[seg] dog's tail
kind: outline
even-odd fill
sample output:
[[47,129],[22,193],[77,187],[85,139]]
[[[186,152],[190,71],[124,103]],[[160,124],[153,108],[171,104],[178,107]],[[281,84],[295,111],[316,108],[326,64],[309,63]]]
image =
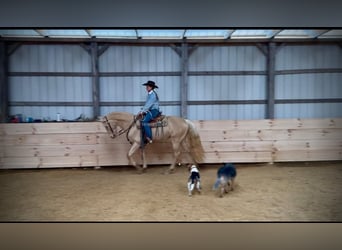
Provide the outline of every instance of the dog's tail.
[[219,187],[221,180],[220,182],[220,178],[217,178],[215,183],[214,184],[212,189],[215,190]]

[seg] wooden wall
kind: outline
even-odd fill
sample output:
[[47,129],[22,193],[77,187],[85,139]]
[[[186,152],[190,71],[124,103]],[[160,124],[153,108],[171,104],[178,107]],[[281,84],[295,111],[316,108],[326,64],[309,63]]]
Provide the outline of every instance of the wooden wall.
[[[220,121],[193,121],[199,131],[205,152],[205,163],[240,162],[277,162],[300,161],[319,161],[342,160],[342,118],[334,119],[296,119]],[[130,146],[124,135],[112,140],[100,122],[77,122],[67,123],[61,122],[59,123],[34,123],[0,124],[0,169],[23,168],[86,167],[124,165],[129,164],[126,155]],[[169,164],[171,157],[171,148],[169,143],[165,142],[151,144],[147,148],[148,164]],[[181,156],[185,162],[188,158],[186,152]],[[140,153],[135,156],[140,160]]]

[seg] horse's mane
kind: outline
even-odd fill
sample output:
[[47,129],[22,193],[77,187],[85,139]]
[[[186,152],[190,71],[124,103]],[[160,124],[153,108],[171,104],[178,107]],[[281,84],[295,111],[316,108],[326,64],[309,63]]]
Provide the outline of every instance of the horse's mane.
[[123,129],[127,128],[131,122],[132,122],[134,117],[133,114],[126,112],[112,112],[106,115],[106,116],[108,120],[111,124],[112,121],[114,123]]
[[131,121],[133,118],[133,114],[126,112],[112,112],[106,115],[108,120],[125,121]]

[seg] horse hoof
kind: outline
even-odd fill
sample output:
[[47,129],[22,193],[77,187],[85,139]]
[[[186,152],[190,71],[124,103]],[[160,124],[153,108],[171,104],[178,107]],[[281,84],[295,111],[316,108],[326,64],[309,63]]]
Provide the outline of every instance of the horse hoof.
[[171,174],[175,171],[171,169],[168,169],[164,171],[163,174],[166,175]]
[[137,172],[138,174],[142,174],[143,173],[143,169],[139,168],[137,168]]

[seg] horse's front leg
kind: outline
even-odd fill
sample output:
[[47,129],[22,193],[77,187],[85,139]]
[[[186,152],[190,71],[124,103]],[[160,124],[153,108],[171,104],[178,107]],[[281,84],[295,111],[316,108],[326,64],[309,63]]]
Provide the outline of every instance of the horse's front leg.
[[140,173],[142,172],[142,168],[141,167],[137,165],[136,161],[135,161],[133,156],[136,151],[140,146],[140,144],[136,142],[134,142],[128,153],[127,158],[128,156],[129,161],[139,172]]

